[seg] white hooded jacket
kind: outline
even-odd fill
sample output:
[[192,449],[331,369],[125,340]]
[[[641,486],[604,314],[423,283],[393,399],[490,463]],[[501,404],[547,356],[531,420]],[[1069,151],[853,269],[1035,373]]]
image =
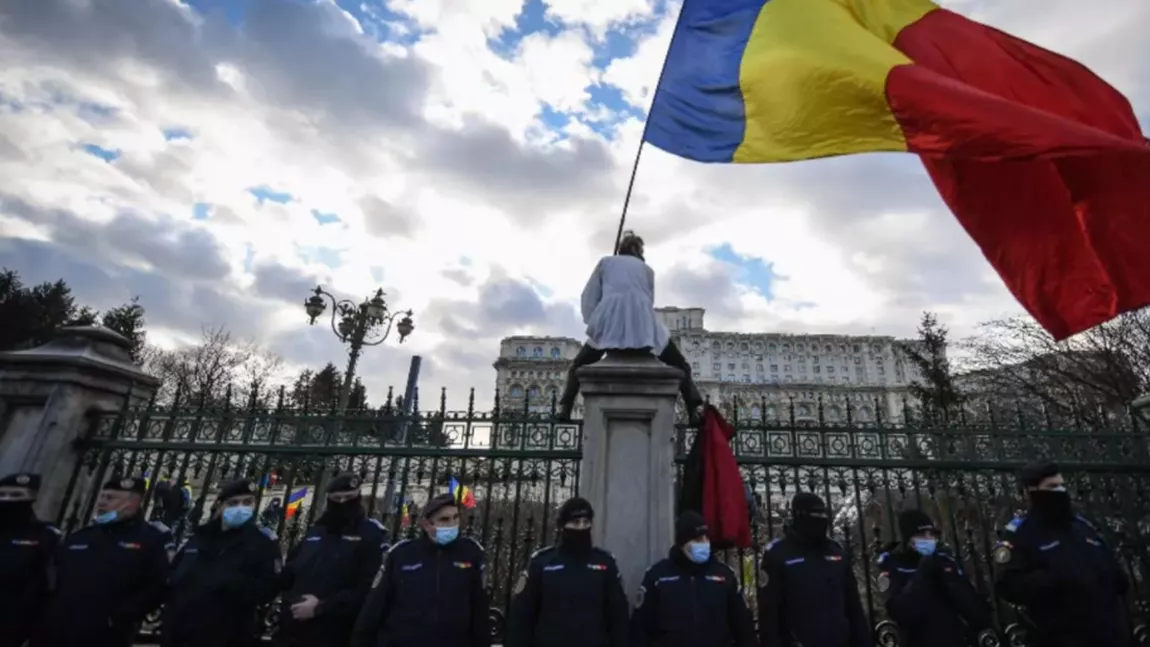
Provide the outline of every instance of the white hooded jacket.
[[581,307],[589,344],[600,350],[649,348],[656,356],[665,349],[670,338],[669,332],[654,312],[654,272],[642,259],[627,255],[603,257],[596,266],[582,294]]

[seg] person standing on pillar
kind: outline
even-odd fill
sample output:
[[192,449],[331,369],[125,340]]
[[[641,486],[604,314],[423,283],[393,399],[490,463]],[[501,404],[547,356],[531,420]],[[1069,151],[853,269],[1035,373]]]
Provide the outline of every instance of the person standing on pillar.
[[38,474],[18,473],[0,478],[0,647],[21,647],[29,637],[35,619],[41,612],[50,587],[52,558],[62,534],[55,526],[39,520],[32,509],[42,480]]
[[899,525],[903,542],[882,553],[877,560],[879,571],[877,589],[885,595],[885,604],[890,616],[898,625],[902,647],[963,647],[976,643],[971,639],[991,628],[992,622],[990,608],[964,575],[961,566],[951,552],[939,543],[940,532],[929,516],[920,510],[906,510],[899,515]]
[[421,532],[417,539],[399,542],[392,547],[376,575],[353,631],[352,647],[490,647],[489,603],[485,585],[485,560],[483,548],[471,538],[460,538],[460,514],[457,499],[449,493],[432,498],[425,506],[419,523]]
[[708,537],[708,528],[702,516],[695,511],[686,511],[676,520],[675,541],[667,557],[649,568],[639,588],[635,611],[631,620],[630,647],[752,647],[754,643],[753,621],[742,595],[736,575],[729,567],[713,558]]
[[285,647],[347,647],[356,619],[388,547],[388,534],[380,522],[367,518],[360,491],[361,480],[357,475],[345,474],[333,479],[326,490],[327,504],[323,513],[289,557],[284,573],[284,589],[278,643]]
[[565,502],[558,511],[559,541],[557,545],[536,551],[515,586],[504,647],[625,647],[628,629],[628,602],[622,587],[621,576],[612,554],[591,545],[593,509],[586,499],[576,497]]
[[829,518],[827,506],[819,496],[801,491],[792,498],[791,511],[792,519],[784,537],[770,541],[761,558],[758,596],[760,647],[871,647],[873,643],[871,628],[862,607],[850,557],[842,547],[828,536]]
[[86,647],[128,647],[134,643],[140,625],[148,613],[158,608],[165,600],[169,576],[169,563],[166,546],[171,542],[170,534],[144,521],[141,508],[146,486],[144,477],[117,477],[104,483],[96,502],[94,524],[81,529],[64,538],[56,551],[54,588],[29,643],[29,647],[57,647],[79,645]]
[[1126,647],[1132,643],[1124,612],[1124,596],[1130,583],[1122,567],[1098,530],[1090,521],[1075,512],[1059,467],[1054,462],[1038,461],[1026,466],[1020,473],[1020,483],[1027,493],[1030,503],[1028,512],[1013,518],[1000,534],[1001,540],[991,553],[997,567],[996,590],[1006,601],[1024,607],[1028,630],[1028,643],[1035,647]]
[[577,369],[601,360],[606,351],[614,350],[652,352],[664,363],[682,371],[684,375],[680,391],[693,425],[698,424],[700,407],[705,403],[693,380],[690,365],[670,337],[670,333],[654,311],[654,272],[644,261],[644,241],[629,231],[622,239],[617,254],[600,259],[582,293],[581,308],[588,339],[574,359],[568,371],[565,389],[559,401],[558,419],[569,421],[579,389]]
[[248,647],[258,644],[262,626],[258,616],[258,609],[272,600],[277,592],[281,562],[280,548],[274,534],[255,524],[254,511],[259,491],[255,482],[244,479],[226,483],[221,486],[209,521],[194,530],[191,538],[180,547],[174,559],[171,592],[162,616],[162,647]]

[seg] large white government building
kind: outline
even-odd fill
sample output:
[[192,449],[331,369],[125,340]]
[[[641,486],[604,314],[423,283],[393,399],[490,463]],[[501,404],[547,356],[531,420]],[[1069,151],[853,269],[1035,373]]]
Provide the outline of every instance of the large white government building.
[[[825,422],[846,422],[848,414],[856,422],[899,421],[910,384],[917,376],[912,365],[904,361],[900,346],[917,342],[886,336],[866,335],[749,333],[708,331],[704,325],[705,309],[668,307],[656,309],[689,363],[702,394],[730,414],[737,404],[739,419],[788,420],[793,413],[796,421],[817,421],[820,401]],[[550,411],[552,395],[562,393],[566,371],[583,342],[567,337],[516,336],[502,339],[499,358],[495,363],[502,406],[541,412]]]

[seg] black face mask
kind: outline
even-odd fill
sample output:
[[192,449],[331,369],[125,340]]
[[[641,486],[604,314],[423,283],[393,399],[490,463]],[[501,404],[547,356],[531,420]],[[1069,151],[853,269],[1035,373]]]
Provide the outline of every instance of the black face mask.
[[792,525],[796,533],[803,539],[811,542],[822,541],[827,537],[827,533],[829,526],[829,520],[824,517],[817,517],[806,515],[796,515],[793,520]]
[[329,501],[324,514],[335,521],[347,521],[352,519],[357,516],[362,509],[360,499],[357,498],[346,501],[340,502]]
[[1073,510],[1069,491],[1035,490],[1029,493],[1030,502],[1034,514],[1042,520],[1055,523],[1067,523],[1073,518]]
[[0,525],[7,525],[27,520],[32,517],[32,508],[33,502],[29,501],[0,501]]
[[560,539],[562,547],[576,553],[584,553],[589,552],[592,546],[591,537],[591,528],[582,529],[562,528],[561,530]]

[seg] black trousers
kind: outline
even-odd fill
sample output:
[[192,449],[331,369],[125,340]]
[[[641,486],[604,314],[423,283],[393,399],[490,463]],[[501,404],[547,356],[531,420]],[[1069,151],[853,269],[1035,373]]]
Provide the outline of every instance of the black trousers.
[[[673,341],[669,341],[666,347],[657,358],[663,363],[683,371],[684,377],[680,385],[680,393],[689,411],[702,405],[704,401],[693,380],[691,366]],[[574,359],[568,371],[565,389],[559,401],[559,409],[562,414],[569,415],[579,391],[579,382],[575,372],[581,367],[592,364],[602,359],[607,351],[595,348],[585,343]]]

